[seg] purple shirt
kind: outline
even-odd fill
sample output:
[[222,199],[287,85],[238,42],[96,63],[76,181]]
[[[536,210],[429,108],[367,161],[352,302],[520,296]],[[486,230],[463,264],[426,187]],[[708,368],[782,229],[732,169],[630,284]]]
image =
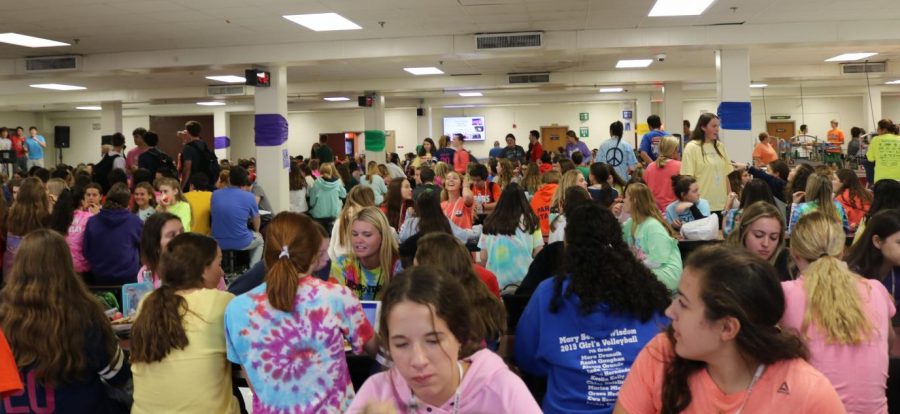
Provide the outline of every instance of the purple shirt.
[[566,144],[566,151],[570,159],[571,159],[573,153],[577,151],[581,152],[583,158],[582,165],[590,162],[592,158],[591,152],[587,145],[582,141],[578,141],[574,144]]

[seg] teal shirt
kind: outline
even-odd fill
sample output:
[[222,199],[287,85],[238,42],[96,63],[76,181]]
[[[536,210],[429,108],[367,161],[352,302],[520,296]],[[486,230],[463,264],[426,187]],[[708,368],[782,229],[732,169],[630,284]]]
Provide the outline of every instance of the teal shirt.
[[309,195],[310,215],[314,218],[334,218],[339,215],[343,204],[341,199],[346,198],[347,194],[343,184],[341,180],[327,181],[320,177],[309,191]]
[[631,234],[631,229],[634,224],[633,218],[629,218],[623,225],[622,230],[624,239],[638,259],[643,262],[666,287],[672,291],[676,290],[682,271],[682,261],[677,242],[667,231],[661,223],[653,218],[647,218],[637,227],[633,238]]

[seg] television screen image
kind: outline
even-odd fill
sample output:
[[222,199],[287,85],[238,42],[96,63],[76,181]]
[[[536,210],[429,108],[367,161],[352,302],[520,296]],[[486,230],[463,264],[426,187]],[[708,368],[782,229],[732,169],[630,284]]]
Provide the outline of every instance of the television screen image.
[[477,141],[484,140],[486,128],[484,116],[473,116],[469,117],[445,117],[443,120],[443,134],[450,136],[454,134],[459,134],[463,135],[466,141]]

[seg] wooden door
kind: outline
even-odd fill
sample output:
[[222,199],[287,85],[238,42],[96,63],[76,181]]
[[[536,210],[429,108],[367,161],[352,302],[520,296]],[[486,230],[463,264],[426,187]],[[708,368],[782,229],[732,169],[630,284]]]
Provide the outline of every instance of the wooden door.
[[[569,128],[566,126],[548,126],[546,127],[541,127],[541,143],[544,151],[556,152],[558,147],[565,147],[567,144],[566,134]],[[527,148],[527,141],[522,146]]]
[[780,138],[784,139],[788,139],[792,137],[796,131],[795,126],[795,121],[768,121],[766,125],[767,129],[767,133],[771,136]]

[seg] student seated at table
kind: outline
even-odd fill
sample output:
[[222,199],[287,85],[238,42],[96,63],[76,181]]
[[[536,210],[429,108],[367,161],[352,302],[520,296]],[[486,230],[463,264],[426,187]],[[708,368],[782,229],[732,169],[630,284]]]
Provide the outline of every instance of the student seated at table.
[[789,270],[790,266],[790,258],[785,247],[786,242],[784,216],[779,209],[772,204],[764,201],[757,201],[744,208],[737,227],[730,234],[725,241],[728,245],[741,247],[767,261],[775,267],[778,273],[778,277],[783,281],[794,279]]
[[652,339],[668,321],[662,314],[671,301],[669,291],[649,270],[629,252],[617,220],[607,209],[587,202],[568,213],[569,221],[565,235],[565,271],[541,283],[530,300],[517,325],[514,356],[518,367],[529,374],[548,377],[548,388],[542,406],[545,413],[610,413],[615,403],[615,396],[627,372],[643,346]]
[[132,378],[129,363],[118,343],[103,308],[74,271],[67,244],[62,236],[50,229],[39,229],[28,234],[20,244],[16,261],[0,294],[0,327],[8,340],[27,391],[3,397],[3,412],[63,412],[76,414],[115,413],[128,413],[130,408],[113,400],[106,386],[121,388]]
[[153,283],[154,288],[159,288],[162,283],[158,270],[160,257],[171,240],[184,232],[180,218],[170,213],[154,213],[146,220],[141,236],[140,252],[142,265],[137,275],[137,283],[149,282]]
[[645,184],[635,183],[629,185],[625,191],[625,197],[621,212],[631,216],[622,225],[623,237],[633,254],[641,261],[671,290],[676,289],[682,270],[682,260],[678,246],[675,232],[662,217],[650,190]]
[[355,294],[346,287],[323,281],[309,275],[318,259],[322,238],[312,219],[299,213],[283,212],[274,217],[267,229],[264,258],[267,270],[265,283],[232,300],[225,311],[225,331],[228,359],[242,366],[246,378],[253,391],[253,412],[346,412],[353,394],[344,348],[345,338],[355,353],[361,353],[364,348],[372,355],[377,350],[373,330]]
[[889,343],[894,340],[890,320],[896,312],[892,296],[878,280],[867,279],[850,271],[840,258],[843,253],[846,237],[836,219],[821,212],[814,212],[803,216],[792,233],[790,250],[800,274],[797,280],[782,282],[786,305],[782,326],[796,331],[805,338],[810,351],[810,363],[830,380],[840,396],[848,413],[888,413],[888,408],[885,391],[888,377]]
[[349,288],[361,300],[379,300],[384,287],[391,281],[395,273],[400,270],[398,244],[384,214],[377,207],[372,206],[364,208],[357,213],[350,222],[350,242],[352,247],[348,254],[339,256],[332,264],[330,280],[334,281]]
[[691,176],[681,175],[672,176],[671,183],[672,187],[677,199],[668,205],[665,210],[665,217],[668,223],[676,230],[680,229],[682,224],[710,216],[710,209],[708,201],[702,198],[699,192],[699,186],[695,178]]
[[511,284],[518,285],[524,277],[533,258],[544,245],[539,220],[532,210],[520,186],[516,183],[510,183],[505,187],[493,212],[487,217],[478,245],[480,249],[478,261],[497,276],[501,290]]
[[808,177],[805,190],[796,192],[792,195],[793,199],[793,203],[791,209],[790,219],[788,223],[787,232],[790,233],[800,217],[814,211],[821,211],[827,215],[831,216],[840,221],[846,234],[851,234],[851,230],[847,216],[842,205],[837,201],[833,199],[833,189],[831,177],[818,173],[813,173]]
[[4,281],[6,280],[12,269],[21,240],[30,232],[47,226],[50,219],[50,210],[49,201],[44,184],[39,178],[29,177],[22,180],[13,202],[5,216],[6,226],[5,249],[2,260]]
[[169,412],[190,413],[239,413],[238,403],[232,394],[231,364],[226,359],[224,319],[225,310],[234,295],[215,289],[224,274],[221,267],[222,253],[214,239],[195,233],[184,233],[171,240],[161,257],[158,269],[163,285],[143,299],[132,330],[131,351],[132,371],[134,378],[134,402],[132,414]]
[[140,247],[143,222],[127,209],[131,194],[126,185],[121,183],[115,183],[106,195],[106,200],[100,212],[88,220],[84,232],[84,255],[90,264],[93,273],[94,283],[101,284],[118,285],[135,282],[137,273],[140,267]]
[[[238,250],[250,252],[250,267],[261,261],[263,247],[263,239],[260,232],[261,220],[256,198],[249,190],[249,179],[246,170],[240,167],[233,167],[229,175],[230,185],[214,192],[211,201],[212,235],[224,250]],[[248,228],[248,223],[252,224]]]
[[332,261],[336,260],[339,256],[346,254],[351,247],[350,242],[349,229],[350,225],[345,223],[351,223],[354,215],[363,208],[371,206],[375,206],[374,199],[374,192],[371,187],[363,186],[355,186],[347,193],[345,201],[337,218],[333,221],[333,225],[330,229],[330,239],[328,251],[328,255]]
[[665,313],[673,321],[667,332],[656,336],[639,354],[619,393],[614,414],[675,413],[769,413],[834,414],[845,413],[843,404],[828,379],[807,362],[808,351],[801,338],[777,327],[785,309],[784,295],[771,265],[748,252],[724,246],[712,246],[699,249],[689,256],[678,287],[678,294]]
[[740,222],[744,207],[746,207],[756,202],[761,201],[766,202],[771,204],[781,211],[786,211],[786,205],[782,202],[774,197],[769,186],[764,181],[754,178],[745,185],[741,192],[738,207],[727,210],[724,214],[722,230],[726,238]]
[[380,335],[384,340],[393,367],[369,378],[361,388],[347,411],[352,414],[393,412],[466,413],[485,413],[489,412],[525,414],[541,413],[539,407],[520,378],[512,373],[500,357],[483,346],[485,335],[482,324],[476,321],[470,296],[457,278],[438,268],[429,266],[416,266],[400,274],[387,288],[384,294],[380,322]]

